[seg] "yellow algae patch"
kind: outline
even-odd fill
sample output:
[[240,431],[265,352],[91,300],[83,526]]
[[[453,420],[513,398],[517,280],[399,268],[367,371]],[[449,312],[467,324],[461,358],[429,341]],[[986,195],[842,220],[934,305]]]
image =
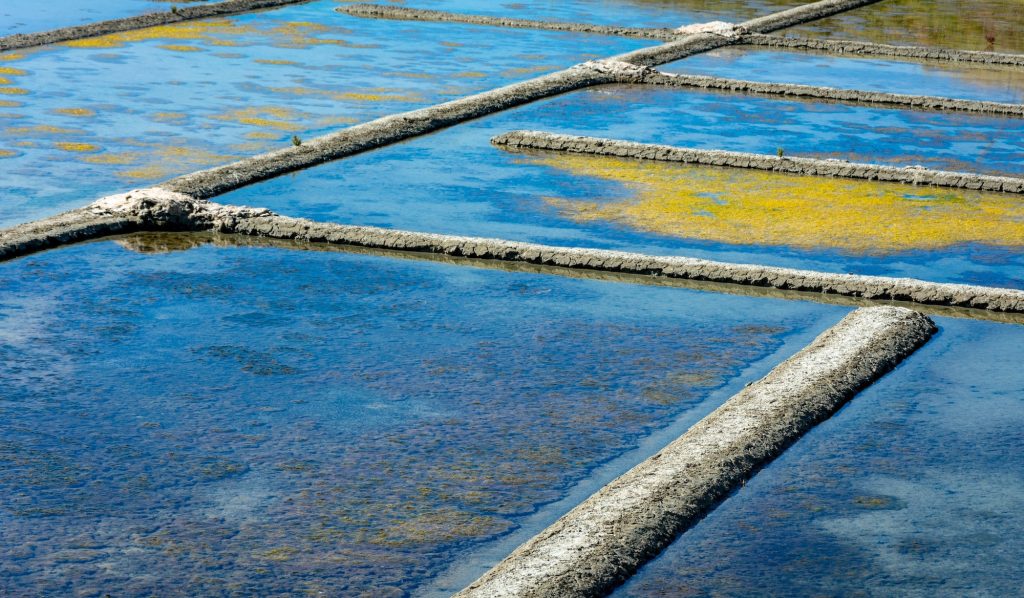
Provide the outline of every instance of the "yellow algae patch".
[[8,67],[0,66],[0,74],[4,75],[19,76],[27,75],[29,73],[22,69],[17,68],[13,67]]
[[71,152],[82,152],[80,153],[96,152],[101,149],[99,146],[87,143],[71,142],[57,142],[54,146],[61,150]]
[[82,160],[90,163],[97,164],[124,165],[131,164],[139,159],[139,153],[105,153],[103,154],[83,157]]
[[160,122],[172,122],[186,119],[188,115],[184,113],[174,112],[159,112],[151,115],[151,119]]
[[215,41],[215,36],[234,35],[242,35],[254,32],[254,28],[240,25],[228,19],[209,19],[211,20],[191,21],[130,31],[115,33],[97,37],[65,42],[65,46],[80,48],[108,48],[121,47],[127,43],[154,40],[204,40]]
[[7,100],[0,100],[0,107],[20,107],[24,105],[23,103],[15,101]]
[[445,47],[454,48],[463,47],[464,44],[462,44],[457,42],[445,41],[441,41],[440,45]]
[[453,74],[452,76],[456,78],[483,78],[488,77],[486,73],[475,71],[465,71]]
[[296,130],[303,127],[293,122],[301,118],[301,114],[294,110],[288,108],[269,106],[262,107],[252,107],[234,110],[214,117],[214,118],[253,126],[283,130]]
[[5,130],[6,134],[15,135],[29,135],[33,134],[40,135],[82,135],[86,133],[78,129],[71,129],[47,125],[35,125],[33,126],[10,127]]
[[162,45],[158,46],[159,48],[171,51],[180,52],[200,52],[204,50],[196,46],[190,45],[185,45],[169,44],[167,45]]
[[96,115],[94,110],[83,108],[62,108],[54,110],[56,113],[69,116],[82,117],[91,117]]
[[0,113],[0,119],[11,120],[22,119],[26,117],[20,114],[10,113]]
[[5,77],[0,77],[0,85],[9,85],[13,82],[11,80]]
[[290,87],[286,88],[269,88],[270,92],[297,95],[315,95],[327,97],[337,100],[384,102],[388,101],[397,102],[417,102],[422,101],[422,97],[415,94],[402,95],[360,92],[338,92],[302,87]]
[[0,87],[0,94],[5,95],[28,95],[29,91],[25,89],[16,87]]
[[632,197],[599,201],[583,201],[547,198],[549,203],[577,221],[611,221],[654,233],[726,243],[837,249],[859,254],[879,254],[918,249],[937,249],[963,243],[1015,246],[1024,246],[1024,203],[1016,196],[834,178],[815,177],[589,156],[556,156],[525,159],[582,176],[593,177],[625,185]]
[[298,65],[299,63],[290,60],[270,59],[255,59],[254,62],[256,63],[268,65]]
[[0,53],[0,61],[11,61],[20,60],[25,58],[25,54],[9,53]]
[[555,71],[563,67],[548,65],[537,65],[539,66],[511,68],[501,72],[503,76],[508,77],[533,74],[548,71]]
[[17,155],[17,152],[16,152],[12,150],[0,149],[0,158],[9,158]]
[[151,153],[138,153],[139,161],[144,163],[137,168],[116,172],[119,177],[132,180],[155,180],[179,175],[196,169],[233,161],[237,156],[227,156],[195,148],[171,146],[160,147]]
[[352,124],[359,122],[359,119],[353,117],[339,116],[327,116],[329,117],[324,117],[317,120],[317,125],[323,127],[335,125]]
[[276,140],[282,137],[280,134],[262,131],[254,131],[254,132],[245,133],[245,137],[249,139],[270,140]]

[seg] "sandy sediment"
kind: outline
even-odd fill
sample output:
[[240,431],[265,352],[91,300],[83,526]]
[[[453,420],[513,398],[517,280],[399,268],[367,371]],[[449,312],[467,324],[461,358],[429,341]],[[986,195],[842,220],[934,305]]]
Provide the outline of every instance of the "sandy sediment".
[[764,47],[818,51],[830,53],[893,58],[909,58],[995,65],[1024,66],[1024,54],[1017,54],[949,49],[932,47],[893,45],[847,40],[820,39],[750,33],[741,36],[740,44]]
[[295,4],[305,3],[313,0],[226,0],[217,3],[178,7],[173,11],[154,12],[136,16],[110,20],[84,25],[67,27],[43,32],[11,35],[0,38],[0,52],[10,50],[21,49],[94,37],[115,33],[217,16],[225,16]]
[[673,30],[661,28],[644,28],[600,25],[566,22],[499,17],[410,8],[398,6],[359,3],[337,7],[335,11],[357,17],[397,20],[408,20],[438,22],[450,22],[501,27],[574,32],[659,40],[670,40],[679,36]]
[[936,329],[929,318],[908,309],[876,306],[855,311],[760,380],[741,391],[675,441],[605,487],[523,545],[456,597],[589,597],[605,595],[671,543],[764,465],[820,422],[828,418],[858,392],[899,364],[932,336]]
[[902,167],[850,162],[842,160],[779,156],[718,150],[708,150],[590,137],[556,134],[534,131],[513,131],[492,138],[492,143],[509,151],[540,150],[715,166],[753,169],[790,174],[847,178],[1019,194],[1024,192],[1024,179],[1020,178],[936,170],[915,166]]
[[956,111],[1019,117],[1024,116],[1024,105],[974,100],[868,91],[817,86],[748,81],[709,76],[665,73],[649,68],[639,77],[633,74],[624,78],[623,83],[636,83],[638,78],[641,83],[660,86],[708,89],[763,95],[806,98],[836,102],[877,105],[927,110]]

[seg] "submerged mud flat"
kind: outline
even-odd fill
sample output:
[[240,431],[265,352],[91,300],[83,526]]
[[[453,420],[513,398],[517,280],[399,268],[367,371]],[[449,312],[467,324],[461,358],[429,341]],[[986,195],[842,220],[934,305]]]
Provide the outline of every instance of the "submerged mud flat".
[[[689,24],[716,20],[741,21],[804,4],[801,0],[717,0],[711,3],[704,0],[569,0],[558,2],[543,0],[525,0],[507,3],[479,2],[475,0],[418,0],[404,3],[406,7],[505,17],[577,22],[581,23],[638,27],[667,27],[674,28]],[[386,4],[385,0],[370,3]]]
[[956,49],[1018,53],[1024,52],[1024,17],[1019,0],[986,0],[982,2],[971,0],[886,0],[877,4],[785,30],[786,35],[816,36],[906,45],[933,46]]
[[923,95],[1008,103],[1021,103],[1024,99],[1024,73],[1020,68],[992,65],[980,65],[828,55],[814,52],[778,51],[749,47],[730,47],[716,50],[667,65],[659,69],[666,72],[707,75],[764,82],[787,83],[916,95]]
[[[276,10],[132,31],[22,52],[0,54],[0,166],[4,171],[0,194],[8,197],[0,225],[12,225],[82,204],[113,191],[144,185],[246,156],[291,145],[293,135],[305,139],[385,115],[448,100],[559,69],[581,61],[638,48],[651,42],[573,34],[358,19],[333,12],[334,2],[320,1]],[[52,176],[54,165],[60,163],[61,177]]]
[[[284,215],[439,233],[505,238],[555,245],[603,247],[656,254],[681,254],[725,261],[1024,288],[1019,200],[1013,196],[985,195],[914,186],[872,185],[838,179],[809,179],[768,174],[623,162],[612,172],[599,168],[603,162],[548,154],[514,155],[489,145],[490,137],[515,129],[530,129],[773,154],[781,146],[788,155],[847,158],[899,165],[918,164],[956,169],[1019,168],[1024,155],[1020,137],[1024,121],[964,115],[925,113],[654,88],[608,86],[560,97],[346,160],[343,164],[328,164],[224,195],[225,204],[266,206]],[[625,217],[627,211],[640,210],[649,188],[639,181],[648,170],[660,172],[663,185],[683,185],[683,195],[700,183],[717,182],[719,195],[698,197],[718,214],[697,208],[666,215],[659,208],[637,220]],[[857,229],[870,235],[871,243],[851,235],[843,243],[817,229],[813,219],[840,216],[848,222],[864,216],[857,204],[864,199],[881,211]],[[738,195],[722,186],[746,183],[747,192],[769,180],[778,195],[747,198],[745,211],[718,204]],[[778,223],[752,212],[760,206],[789,209]],[[980,229],[946,227],[942,218],[962,218],[980,225]],[[825,202],[812,212],[784,199],[788,193],[792,200]],[[815,185],[807,198],[791,193],[796,182]],[[916,220],[888,222],[886,216]],[[650,221],[668,217],[655,228]]]
[[1024,582],[1018,563],[1024,554],[1024,467],[1019,457],[1024,445],[1024,403],[1019,393],[1024,381],[1018,365],[1024,356],[1024,334],[1019,327],[941,319],[941,334],[900,368],[864,392],[834,418],[820,425],[625,585],[615,596],[661,596],[766,593],[886,594],[897,588],[904,594],[1008,595],[1016,593]]
[[[184,583],[190,593],[316,591],[349,594],[399,595],[419,585],[464,553],[517,528],[539,505],[557,500],[598,465],[635,447],[640,438],[702,404],[712,391],[782,345],[787,335],[837,322],[846,309],[474,269],[355,255],[272,249],[202,247],[188,252],[138,255],[105,241],[43,254],[0,267],[0,348],[7,391],[0,403],[0,492],[9,497],[0,510],[0,589],[11,594],[160,592]],[[117,242],[132,248],[154,247],[154,242],[134,238]]]

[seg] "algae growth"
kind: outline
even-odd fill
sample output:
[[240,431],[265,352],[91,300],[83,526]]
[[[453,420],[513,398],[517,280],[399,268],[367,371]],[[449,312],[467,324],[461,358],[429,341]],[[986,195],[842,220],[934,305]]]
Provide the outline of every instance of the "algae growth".
[[577,221],[610,221],[647,232],[733,244],[752,244],[806,248],[830,248],[863,255],[946,248],[963,242],[1015,247],[1024,246],[1024,203],[1015,195],[921,187],[835,178],[790,175],[752,171],[603,157],[569,155],[528,158],[529,163],[541,164],[582,177],[597,178],[625,186],[630,196],[594,201],[549,197],[546,201]]

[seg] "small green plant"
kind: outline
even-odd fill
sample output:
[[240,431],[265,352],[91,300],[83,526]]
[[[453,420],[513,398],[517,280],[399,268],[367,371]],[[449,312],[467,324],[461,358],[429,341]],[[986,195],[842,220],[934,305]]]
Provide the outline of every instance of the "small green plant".
[[178,13],[178,8],[176,5],[172,5],[170,9],[171,13],[177,15]]
[[302,139],[297,135],[293,135],[291,140],[293,145],[297,147],[302,145]]
[[780,147],[778,147],[777,150],[777,156],[781,158],[783,157],[785,152],[784,148]]

